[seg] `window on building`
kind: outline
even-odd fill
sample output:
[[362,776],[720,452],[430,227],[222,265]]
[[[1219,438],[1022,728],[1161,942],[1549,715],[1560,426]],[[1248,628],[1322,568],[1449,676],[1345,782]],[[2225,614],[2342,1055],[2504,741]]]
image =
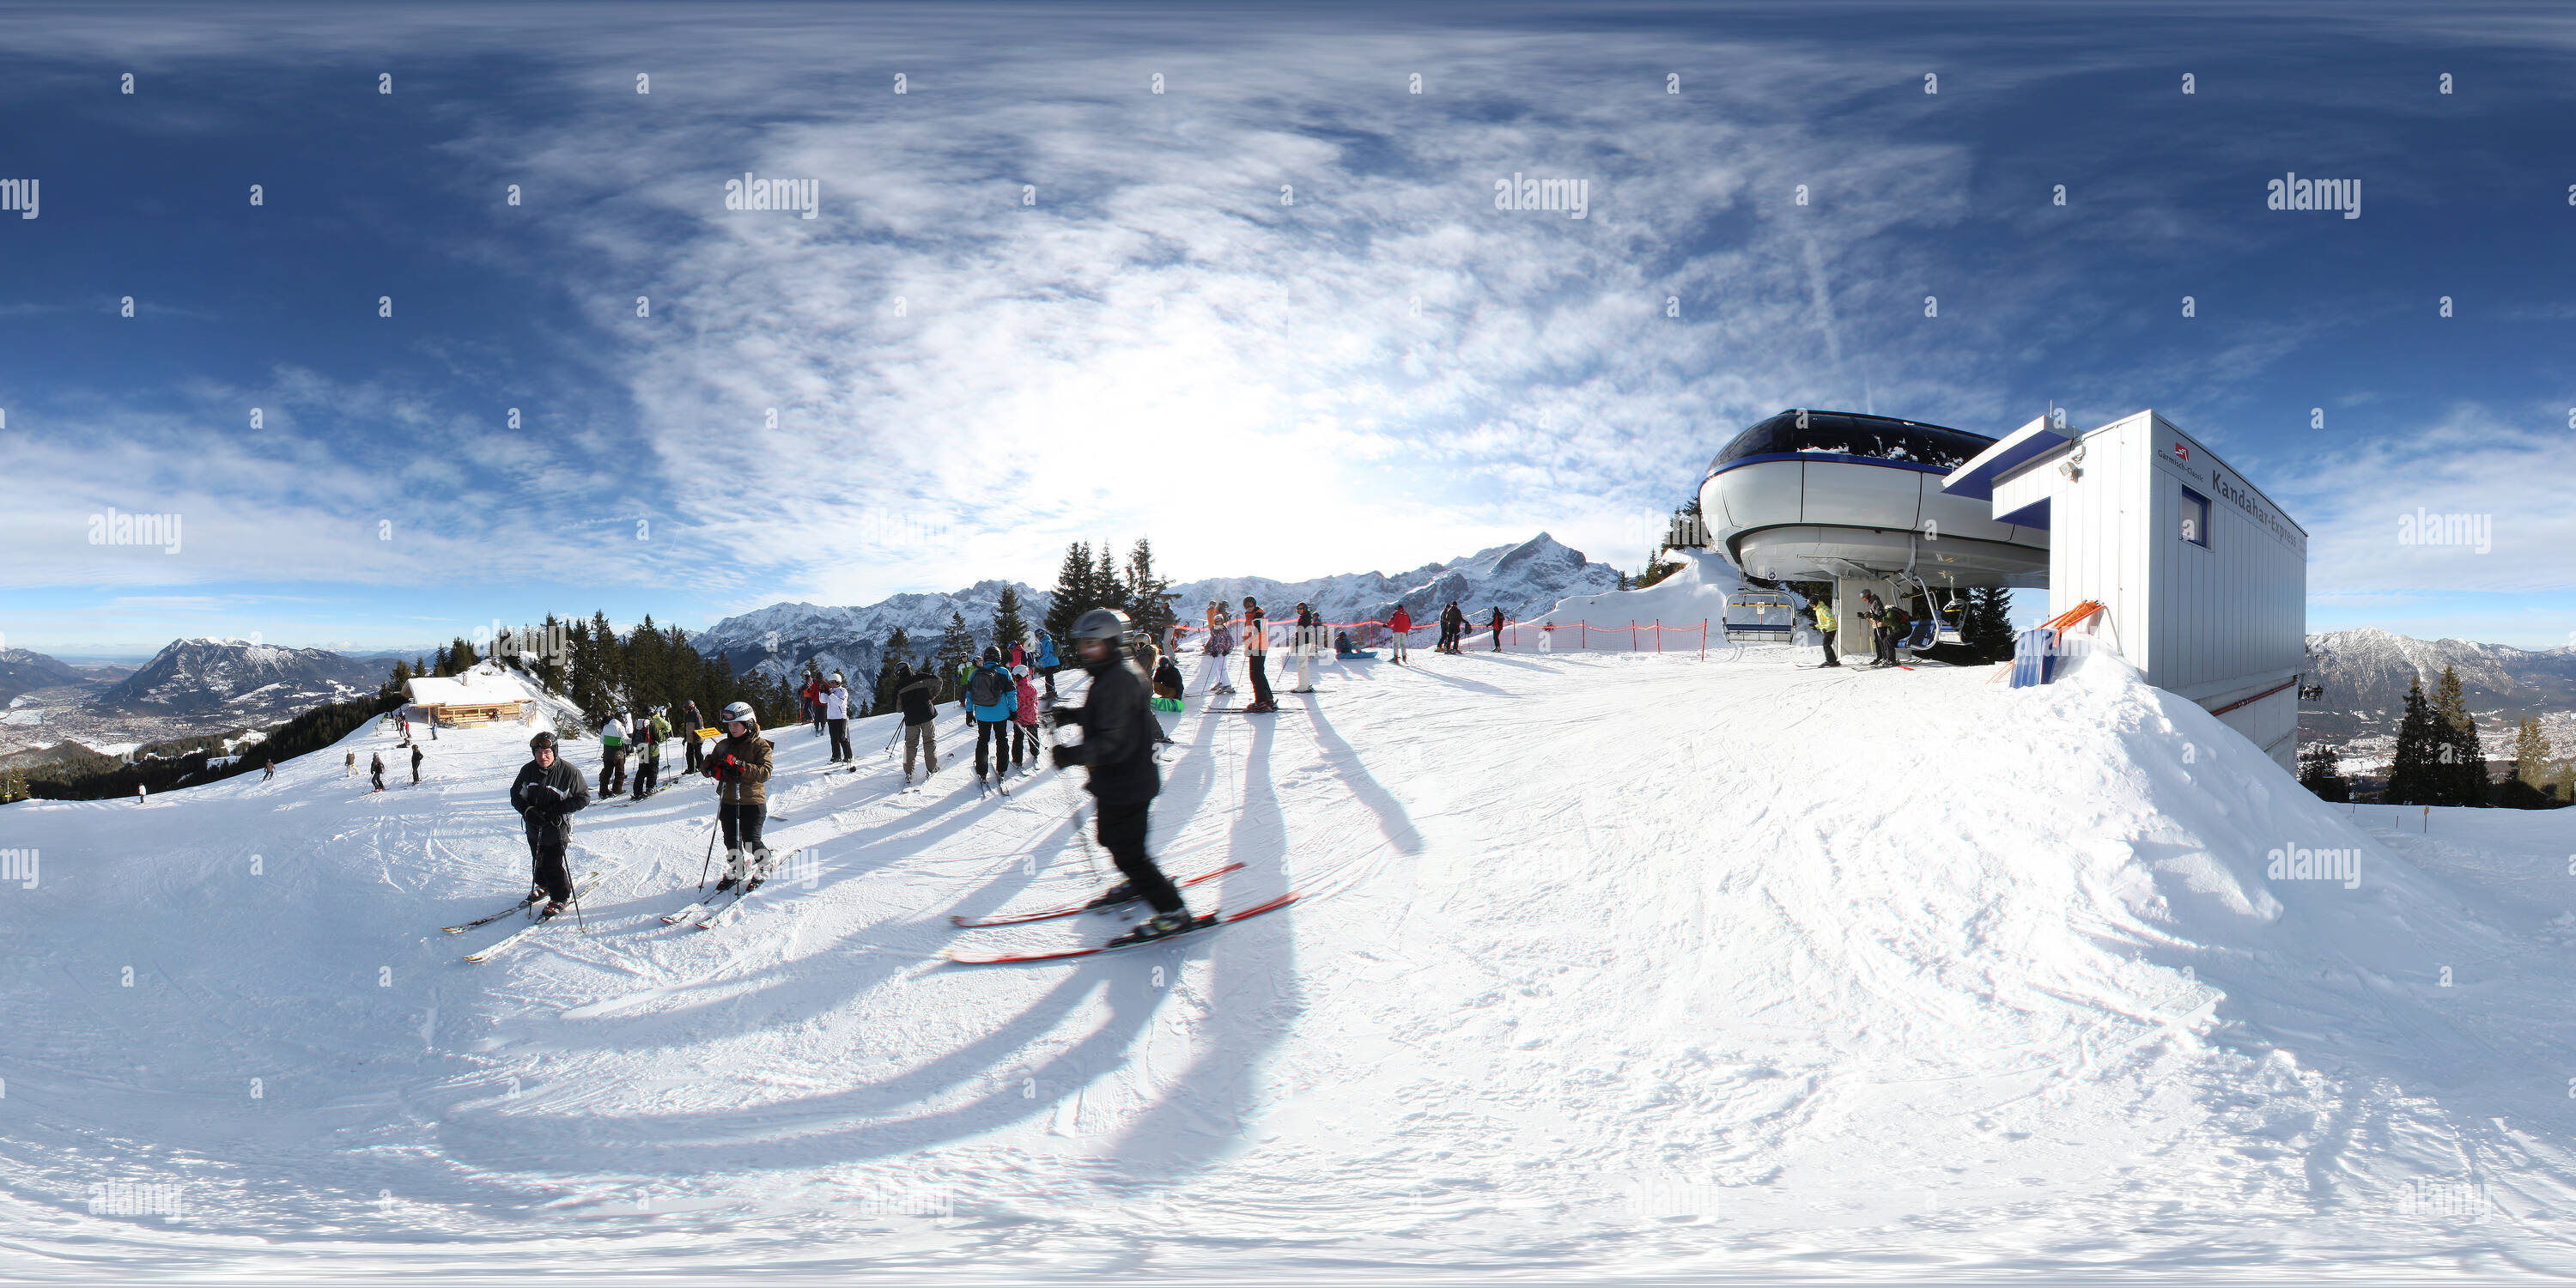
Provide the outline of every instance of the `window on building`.
[[2207,548],[2210,544],[2208,530],[2210,514],[2208,500],[2186,487],[2182,492],[2180,534],[2185,541]]

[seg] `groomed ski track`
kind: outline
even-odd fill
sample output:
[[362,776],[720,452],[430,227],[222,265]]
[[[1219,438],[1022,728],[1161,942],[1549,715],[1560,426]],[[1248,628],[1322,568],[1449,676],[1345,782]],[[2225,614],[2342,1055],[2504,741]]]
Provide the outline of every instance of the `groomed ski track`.
[[[0,1247],[35,1277],[311,1270],[523,1281],[537,1272],[766,1267],[840,1276],[1307,1275],[2003,1274],[2100,1266],[2261,1276],[2568,1270],[2575,1126],[2564,825],[2549,815],[2439,810],[2421,844],[2389,811],[2322,806],[2201,712],[2098,659],[2052,689],[2011,692],[1979,670],[1813,671],[1811,649],[1689,656],[1431,654],[1328,667],[1314,701],[1278,693],[1285,721],[1190,708],[1176,717],[1152,847],[1176,874],[1242,861],[1192,905],[1301,901],[1221,934],[1065,964],[967,971],[933,959],[961,934],[995,951],[1097,943],[1123,916],[960,932],[948,919],[1047,907],[1097,889],[1054,770],[978,801],[948,706],[932,791],[898,801],[891,717],[852,722],[860,773],[842,774],[803,726],[778,728],[772,845],[800,850],[731,926],[662,925],[699,879],[714,792],[683,774],[645,804],[577,815],[574,864],[612,872],[585,908],[481,967],[455,960],[521,923],[440,934],[525,889],[525,849],[503,800],[526,730],[445,731],[423,783],[371,795],[333,751],[151,802],[35,803],[0,808],[6,844],[41,850],[42,882],[7,888],[0,1064]],[[2360,884],[2263,880],[2267,847],[2359,847]],[[180,1216],[93,1214],[98,1185],[180,1184]],[[595,785],[597,744],[570,747]]]

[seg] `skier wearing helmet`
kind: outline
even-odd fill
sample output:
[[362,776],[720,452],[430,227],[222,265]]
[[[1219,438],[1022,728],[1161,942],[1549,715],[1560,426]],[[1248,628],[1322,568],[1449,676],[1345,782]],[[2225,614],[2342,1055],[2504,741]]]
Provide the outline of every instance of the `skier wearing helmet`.
[[537,733],[530,741],[532,760],[520,770],[511,790],[510,801],[521,816],[532,859],[532,888],[528,902],[535,902],[540,892],[547,901],[540,914],[546,918],[560,913],[573,896],[572,883],[564,860],[571,833],[569,815],[586,807],[591,798],[583,775],[561,758],[554,732]]
[[1104,907],[1143,897],[1154,914],[1111,944],[1116,947],[1196,930],[1201,924],[1188,913],[1179,891],[1146,853],[1150,803],[1161,787],[1153,749],[1159,727],[1148,706],[1146,678],[1125,654],[1123,642],[1130,628],[1126,615],[1114,609],[1096,608],[1083,613],[1071,631],[1076,660],[1092,678],[1082,708],[1052,708],[1047,714],[1051,726],[1075,725],[1086,730],[1083,743],[1053,747],[1052,760],[1057,766],[1088,765],[1087,789],[1096,799],[1098,839],[1126,878],[1092,904]]
[[[979,789],[999,781],[1001,770],[1006,769],[1012,736],[1008,723],[1018,704],[1017,689],[1010,674],[1002,667],[999,648],[987,646],[980,662],[971,672],[964,689],[977,735],[974,765]],[[991,754],[992,773],[988,779],[988,747]]]
[[722,710],[718,721],[725,734],[706,756],[702,772],[718,781],[719,793],[718,820],[728,858],[727,873],[716,889],[721,892],[747,880],[746,890],[755,888],[767,873],[768,852],[760,836],[766,817],[765,784],[772,770],[772,744],[761,736],[755,711],[748,703],[736,701]]

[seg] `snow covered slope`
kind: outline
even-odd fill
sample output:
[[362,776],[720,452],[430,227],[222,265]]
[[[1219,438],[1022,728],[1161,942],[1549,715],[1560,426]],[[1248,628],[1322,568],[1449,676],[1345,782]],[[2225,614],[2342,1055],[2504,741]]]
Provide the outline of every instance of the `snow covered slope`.
[[1,885],[0,1237],[27,1273],[596,1273],[645,1268],[1008,1278],[1141,1273],[1219,1277],[2073,1274],[2108,1263],[2313,1280],[2343,1274],[2573,1271],[2570,941],[2563,816],[2436,811],[2426,846],[2312,798],[2206,714],[2096,657],[2053,688],[2008,691],[1974,670],[1813,672],[1771,649],[1733,665],[1675,655],[1485,654],[1335,666],[1276,717],[1181,713],[1153,846],[1176,874],[1247,865],[1199,890],[1199,907],[1304,893],[1288,910],[1177,944],[1057,966],[967,969],[934,960],[945,945],[1040,948],[1098,939],[1107,917],[960,933],[946,920],[1077,900],[1097,887],[1054,772],[982,801],[952,766],[923,799],[892,798],[886,719],[856,722],[861,773],[825,773],[821,741],[779,730],[772,840],[801,850],[788,880],[720,931],[661,925],[698,879],[712,791],[700,781],[578,816],[576,864],[611,872],[586,914],[481,967],[457,959],[507,926],[451,938],[434,927],[498,908],[524,886],[524,854],[502,794],[525,749],[522,729],[444,732],[422,786],[369,795],[329,754],[154,801],[0,806],[0,843],[41,851],[40,880]]

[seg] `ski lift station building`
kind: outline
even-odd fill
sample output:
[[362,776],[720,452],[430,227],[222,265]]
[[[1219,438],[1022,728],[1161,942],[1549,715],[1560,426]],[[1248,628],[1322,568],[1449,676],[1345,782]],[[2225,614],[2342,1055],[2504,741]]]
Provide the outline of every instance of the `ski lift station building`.
[[1710,545],[1751,578],[1832,581],[1842,652],[1869,652],[1868,627],[1856,619],[1860,590],[1875,590],[1882,600],[1920,595],[1934,612],[1936,593],[1972,586],[2046,587],[2052,618],[2090,600],[2104,606],[2090,623],[2092,645],[2116,651],[2154,684],[2205,707],[2288,770],[2295,770],[2298,683],[2305,661],[2306,532],[2250,481],[2159,414],[2146,409],[2084,433],[2058,428],[2043,417],[2000,439],[1894,418],[1816,411],[1784,412],[1748,428],[1713,459],[1699,492]]

